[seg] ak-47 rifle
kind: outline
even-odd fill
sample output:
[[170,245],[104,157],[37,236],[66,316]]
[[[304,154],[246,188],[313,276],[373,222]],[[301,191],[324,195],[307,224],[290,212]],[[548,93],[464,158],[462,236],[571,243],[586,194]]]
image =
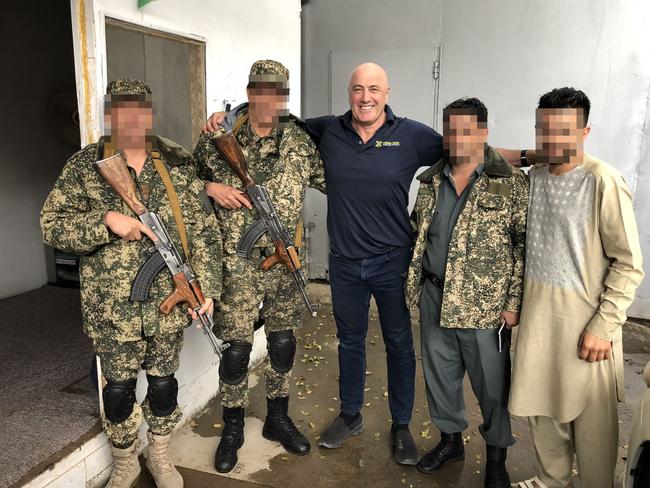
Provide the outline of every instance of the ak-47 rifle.
[[[167,266],[171,274],[175,290],[161,303],[159,310],[167,316],[178,303],[186,303],[197,312],[206,301],[195,275],[188,262],[183,259],[173,243],[167,229],[158,215],[149,211],[137,196],[135,185],[122,154],[119,152],[110,157],[94,163],[99,172],[120,197],[138,217],[142,223],[152,230],[156,238],[153,242],[154,248],[150,249],[150,255],[138,272],[132,286],[130,300],[143,302],[148,300],[151,286],[156,276]],[[215,336],[212,330],[214,323],[209,313],[199,314],[203,331],[215,353],[221,358],[222,352],[229,346]]]
[[281,222],[266,188],[257,184],[248,172],[246,160],[236,139],[231,132],[211,140],[212,144],[243,183],[247,195],[253,204],[258,213],[259,217],[243,234],[237,247],[237,255],[243,257],[250,258],[253,247],[262,235],[268,232],[275,247],[275,253],[263,260],[260,266],[265,271],[280,263],[284,264],[291,273],[295,283],[302,295],[306,306],[312,316],[316,316],[316,312],[306,293],[307,281],[296,249],[285,226]]

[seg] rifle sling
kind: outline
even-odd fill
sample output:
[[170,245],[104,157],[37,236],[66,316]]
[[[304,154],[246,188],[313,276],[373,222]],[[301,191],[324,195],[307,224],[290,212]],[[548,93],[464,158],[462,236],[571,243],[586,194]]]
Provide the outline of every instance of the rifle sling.
[[172,183],[169,173],[161,157],[160,153],[156,150],[149,150],[156,170],[163,182],[178,231],[182,246],[187,260],[190,256],[187,233],[179,203],[177,194]]
[[235,137],[241,127],[247,122],[249,117],[248,112],[247,112],[243,114],[239,116],[238,116],[233,127],[232,132]]
[[296,226],[295,233],[294,245],[296,249],[298,249],[302,247],[303,243],[303,220],[302,216],[301,216]]

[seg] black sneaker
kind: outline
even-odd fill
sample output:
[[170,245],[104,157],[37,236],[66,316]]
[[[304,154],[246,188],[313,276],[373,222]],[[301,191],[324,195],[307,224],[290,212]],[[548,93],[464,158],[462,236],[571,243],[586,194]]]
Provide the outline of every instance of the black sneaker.
[[391,429],[391,444],[394,450],[394,459],[398,464],[407,465],[416,465],[418,460],[418,451],[413,438],[408,428],[403,429]]
[[319,446],[332,449],[337,448],[344,444],[345,440],[350,436],[354,436],[360,434],[364,428],[362,416],[359,414],[357,419],[356,419],[348,426],[345,421],[341,416],[337,416],[329,426],[322,432],[319,442]]

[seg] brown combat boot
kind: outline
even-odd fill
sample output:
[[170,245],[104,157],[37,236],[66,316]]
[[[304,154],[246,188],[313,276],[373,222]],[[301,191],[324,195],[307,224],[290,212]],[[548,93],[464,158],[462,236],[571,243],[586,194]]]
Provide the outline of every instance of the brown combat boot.
[[171,439],[171,433],[165,436],[157,435],[147,431],[147,436],[149,444],[149,450],[146,465],[154,480],[158,488],[183,488],[184,484],[182,476],[175,467],[169,456],[169,443]]
[[135,441],[132,445],[126,448],[122,448],[112,447],[112,452],[114,463],[114,467],[108,482],[105,488],[130,488],[136,485],[140,477],[141,469],[138,459],[138,455],[137,451],[138,441]]

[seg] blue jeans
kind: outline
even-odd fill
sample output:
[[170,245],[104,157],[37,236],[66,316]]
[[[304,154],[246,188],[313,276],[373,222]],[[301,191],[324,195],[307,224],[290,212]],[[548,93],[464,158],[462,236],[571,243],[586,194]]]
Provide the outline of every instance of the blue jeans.
[[342,413],[350,415],[358,414],[363,406],[366,364],[365,342],[368,328],[368,315],[370,299],[373,295],[377,304],[382,333],[387,353],[388,386],[389,404],[394,423],[406,424],[410,422],[414,400],[415,358],[409,312],[406,305],[404,290],[405,275],[411,259],[412,250],[408,248],[394,248],[387,253],[363,259],[348,259],[331,250],[329,258],[329,269],[333,308],[339,342],[339,393]]

